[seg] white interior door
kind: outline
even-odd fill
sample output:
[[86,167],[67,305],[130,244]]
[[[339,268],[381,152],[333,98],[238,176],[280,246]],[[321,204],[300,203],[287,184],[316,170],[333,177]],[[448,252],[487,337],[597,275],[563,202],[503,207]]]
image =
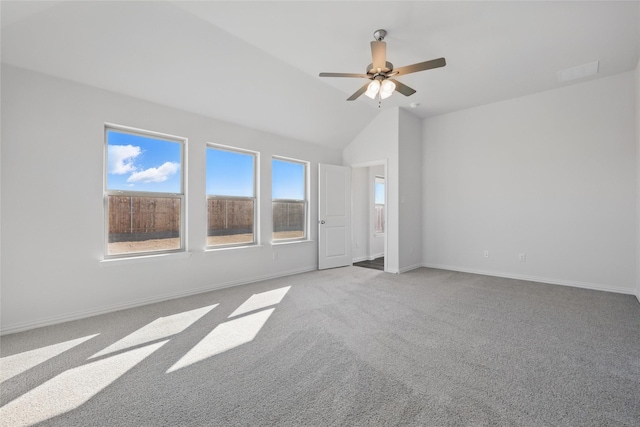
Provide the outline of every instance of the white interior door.
[[319,269],[325,269],[352,265],[351,244],[351,169],[347,167],[332,165],[319,164]]

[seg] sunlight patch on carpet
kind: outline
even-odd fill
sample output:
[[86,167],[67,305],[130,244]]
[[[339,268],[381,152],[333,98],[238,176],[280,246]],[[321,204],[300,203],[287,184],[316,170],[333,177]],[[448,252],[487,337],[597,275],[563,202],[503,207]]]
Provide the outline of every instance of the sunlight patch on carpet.
[[102,356],[119,351],[172,336],[183,331],[213,309],[219,305],[215,304],[210,306],[200,308],[181,313],[159,318],[93,355],[90,359]]
[[4,381],[28,370],[84,342],[100,334],[95,334],[84,337],[52,345],[1,358],[0,359],[0,382]]
[[252,341],[256,336],[264,325],[275,309],[271,309],[265,310],[242,317],[228,321],[219,325],[214,329],[166,372],[169,373],[201,361],[213,356],[227,351]]
[[77,408],[89,400],[166,343],[167,340],[93,362],[65,371],[0,408],[0,417],[4,425],[19,426],[32,425],[62,414]]
[[283,298],[292,286],[288,286],[256,294],[254,294],[249,298],[232,313],[229,318],[260,309],[280,303]]

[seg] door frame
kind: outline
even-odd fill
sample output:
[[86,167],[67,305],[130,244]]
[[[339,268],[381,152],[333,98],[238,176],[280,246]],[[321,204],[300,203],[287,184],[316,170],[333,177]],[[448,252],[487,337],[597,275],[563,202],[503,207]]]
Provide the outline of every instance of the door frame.
[[[384,208],[385,222],[384,251],[384,271],[387,272],[388,268],[388,227],[385,226],[388,224],[388,194],[389,190],[388,179],[388,159],[383,159],[379,160],[376,160],[351,164],[346,166],[352,169],[357,168],[361,168],[384,165],[385,183],[385,204]],[[353,191],[351,194],[351,202],[353,205]],[[352,240],[350,244],[353,244]],[[353,217],[351,219],[353,222]],[[353,223],[352,228],[353,230]]]

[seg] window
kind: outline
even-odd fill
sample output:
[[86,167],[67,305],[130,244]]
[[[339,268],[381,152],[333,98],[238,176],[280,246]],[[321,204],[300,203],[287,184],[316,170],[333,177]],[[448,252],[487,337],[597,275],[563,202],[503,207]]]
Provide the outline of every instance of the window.
[[110,258],[162,252],[171,252],[184,250],[184,215],[185,199],[183,179],[185,139],[149,132],[108,125],[105,129],[106,151],[105,207],[106,215],[106,239],[105,257]]
[[374,194],[375,206],[374,204],[375,212],[375,233],[385,233],[385,219],[384,215],[385,211],[385,177],[376,176],[374,183]]
[[207,247],[213,247],[256,244],[256,177],[257,153],[217,145],[209,144],[206,151],[206,182],[207,204]]
[[307,163],[295,160],[273,157],[272,162],[272,181],[273,241],[300,240],[307,239]]

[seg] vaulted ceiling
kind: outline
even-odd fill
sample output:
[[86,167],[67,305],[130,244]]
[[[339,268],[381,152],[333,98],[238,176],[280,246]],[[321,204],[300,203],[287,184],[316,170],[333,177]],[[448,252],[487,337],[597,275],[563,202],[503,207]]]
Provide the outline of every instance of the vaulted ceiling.
[[[363,73],[371,61],[370,42],[376,29],[387,29],[387,59],[397,67],[444,56],[448,66],[398,78],[418,91],[409,98],[397,93],[382,102],[381,108],[419,106],[410,111],[423,118],[569,85],[634,69],[640,56],[640,1],[609,2],[536,2],[316,1],[252,2],[232,1],[47,1],[43,2],[1,1],[1,62],[296,139],[333,147],[345,147],[378,112],[378,101],[363,97],[349,103],[345,99],[367,81],[358,79],[319,78],[319,71]],[[568,82],[558,82],[557,71],[599,60],[599,74]]]

